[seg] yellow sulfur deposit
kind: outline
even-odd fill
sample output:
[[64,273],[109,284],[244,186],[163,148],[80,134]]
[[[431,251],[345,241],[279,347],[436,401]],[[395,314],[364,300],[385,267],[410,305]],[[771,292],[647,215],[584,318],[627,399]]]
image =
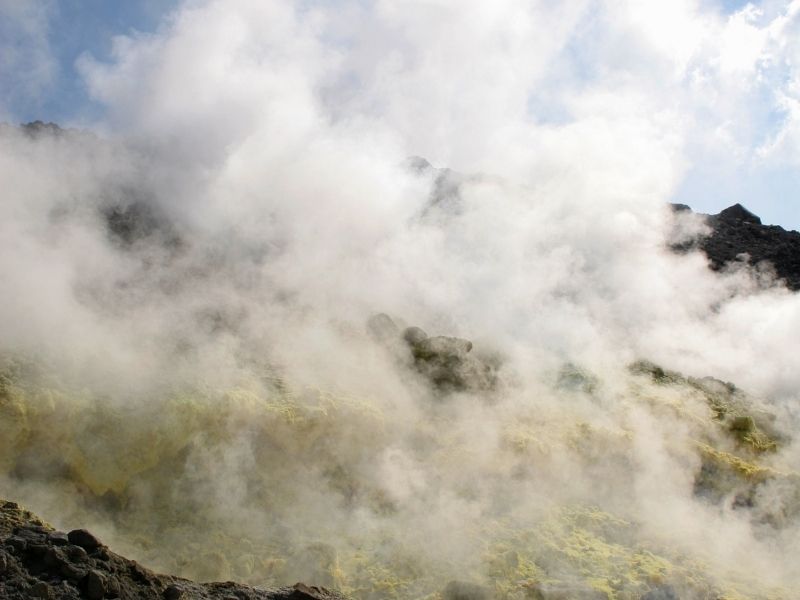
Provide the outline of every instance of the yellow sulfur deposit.
[[[679,459],[698,466],[694,487],[698,498],[718,502],[745,489],[753,500],[760,484],[773,480],[795,481],[796,476],[759,463],[762,451],[723,427],[696,387],[666,375],[652,384],[635,375],[624,397],[603,397],[599,379],[592,376],[592,385],[553,391],[552,405],[527,402],[498,407],[490,430],[482,423],[453,421],[452,404],[422,406],[408,417],[372,399],[252,380],[224,391],[208,386],[168,390],[154,397],[117,400],[6,368],[0,389],[0,468],[7,493],[38,509],[58,497],[59,519],[95,527],[119,550],[159,570],[201,580],[236,580],[253,585],[274,586],[302,580],[342,590],[356,598],[441,599],[448,581],[453,589],[482,589],[497,599],[519,600],[541,596],[548,588],[583,597],[634,600],[654,589],[673,589],[689,598],[790,598],[767,585],[711,573],[707,564],[647,534],[622,501],[636,489],[626,474],[632,467],[637,439],[627,422],[628,411],[645,411],[672,433],[665,445]],[[614,418],[583,420],[577,402],[613,403]],[[574,487],[568,473],[580,473],[594,488]],[[756,421],[737,420],[738,427],[752,435]],[[750,453],[746,459],[731,452],[737,448]]]

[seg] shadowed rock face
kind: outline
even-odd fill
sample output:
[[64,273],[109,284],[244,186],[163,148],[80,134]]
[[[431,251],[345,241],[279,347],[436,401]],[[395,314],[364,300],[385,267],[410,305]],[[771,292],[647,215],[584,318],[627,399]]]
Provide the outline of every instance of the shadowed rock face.
[[[743,260],[752,265],[767,262],[774,269],[777,276],[785,281],[787,288],[794,291],[800,290],[800,233],[796,231],[787,231],[779,226],[761,224],[761,219],[739,204],[735,204],[716,215],[706,215],[706,221],[712,231],[710,235],[694,242],[673,247],[678,251],[685,251],[695,247],[702,249],[709,258],[711,269],[721,270],[728,264]],[[681,212],[690,210],[688,206],[674,204],[673,210]]]
[[88,531],[80,529],[64,533],[53,529],[36,516],[13,503],[0,500],[0,598],[12,600],[36,598],[58,600],[118,598],[122,600],[188,600],[192,599],[223,600],[344,600],[343,596],[325,589],[299,583],[292,587],[269,590],[254,588],[229,582],[200,584],[176,577],[156,574],[135,562],[113,553]]

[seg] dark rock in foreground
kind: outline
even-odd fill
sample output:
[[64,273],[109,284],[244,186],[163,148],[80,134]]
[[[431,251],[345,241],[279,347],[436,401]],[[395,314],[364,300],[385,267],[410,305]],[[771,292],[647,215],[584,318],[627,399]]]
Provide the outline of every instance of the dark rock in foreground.
[[[785,281],[787,288],[794,291],[800,290],[800,232],[786,230],[779,226],[761,224],[761,219],[739,204],[735,204],[716,215],[706,215],[706,221],[712,231],[710,235],[702,238],[693,243],[680,245],[673,248],[679,251],[697,247],[703,250],[709,259],[711,268],[716,271],[721,270],[730,264],[745,260],[748,264],[755,265],[766,262],[773,268],[777,277]],[[690,210],[688,206],[674,204],[672,209],[679,213]]]
[[30,512],[22,509],[15,503],[0,500],[0,598],[12,600],[35,598],[59,600],[118,598],[122,600],[188,600],[192,599],[247,600],[343,600],[343,596],[325,589],[299,583],[292,587],[273,590],[258,589],[230,582],[202,584],[171,576],[157,574],[132,561],[110,551],[91,533],[80,528],[66,534],[54,530]]

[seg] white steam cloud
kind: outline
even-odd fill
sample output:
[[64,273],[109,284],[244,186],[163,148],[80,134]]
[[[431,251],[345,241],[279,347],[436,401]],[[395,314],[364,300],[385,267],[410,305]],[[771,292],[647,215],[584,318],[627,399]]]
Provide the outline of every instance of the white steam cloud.
[[[79,64],[93,97],[107,107],[107,117],[92,133],[31,134],[8,128],[0,135],[0,282],[5,292],[0,314],[3,353],[39,357],[71,395],[27,395],[28,408],[11,408],[3,449],[3,487],[57,519],[87,519],[126,549],[159,567],[203,577],[232,576],[197,564],[172,563],[130,534],[157,511],[169,549],[188,543],[187,515],[194,511],[234,536],[240,531],[267,545],[241,559],[259,562],[231,573],[266,583],[314,577],[370,598],[357,584],[360,554],[393,566],[402,598],[434,593],[423,573],[486,582],[499,567],[484,557],[503,545],[525,544],[521,526],[539,527],[529,544],[564,538],[563,523],[549,520],[554,507],[596,506],[623,519],[634,542],[692,558],[713,581],[728,581],[746,563],[758,591],[799,585],[795,476],[764,482],[750,512],[698,499],[695,481],[703,460],[698,440],[719,442],[713,451],[732,452],[696,388],[666,389],[629,374],[626,365],[643,358],[691,376],[730,380],[764,402],[785,440],[762,467],[790,474],[800,469],[800,446],[789,437],[798,427],[800,296],[762,282],[769,275],[745,270],[711,274],[701,254],[675,255],[666,247],[676,226],[666,205],[693,158],[736,148],[762,155],[792,147],[796,125],[792,110],[773,139],[732,125],[752,99],[751,79],[795,51],[796,5],[758,11],[750,5],[727,19],[699,2],[528,2],[185,1],[151,34],[117,38],[109,64],[85,56]],[[375,342],[366,331],[368,317],[381,312],[433,334],[466,337],[498,366],[499,389],[438,396],[409,365],[409,357]],[[22,448],[35,448],[63,418],[67,477],[27,466]],[[556,374],[568,362],[599,379],[576,393],[554,389]],[[455,170],[442,175],[459,193],[432,200],[441,172],[409,165],[412,155]],[[587,579],[586,572],[555,575],[540,555],[529,577]],[[263,558],[269,543],[296,549],[281,568]],[[753,514],[786,514],[782,527],[766,527]],[[795,102],[796,80],[780,92],[787,106]],[[102,430],[103,415],[126,430]]]

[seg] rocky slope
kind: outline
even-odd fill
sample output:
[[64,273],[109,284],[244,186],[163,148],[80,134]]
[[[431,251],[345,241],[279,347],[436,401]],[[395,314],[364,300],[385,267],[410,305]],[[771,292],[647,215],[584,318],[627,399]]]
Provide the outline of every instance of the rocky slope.
[[72,530],[68,533],[57,531],[36,516],[13,502],[0,501],[0,597],[11,600],[27,598],[58,599],[68,600],[82,598],[97,600],[104,598],[178,600],[184,599],[255,600],[333,600],[343,597],[323,588],[312,587],[299,583],[292,587],[273,590],[258,589],[229,582],[200,584],[176,577],[156,574],[148,569],[111,551],[91,533],[83,529]]
[[[709,258],[711,268],[717,271],[724,269],[727,265],[743,261],[751,265],[768,264],[778,278],[783,280],[789,289],[795,291],[800,290],[800,232],[786,230],[779,226],[762,224],[761,219],[740,204],[735,204],[714,215],[702,215],[710,229],[710,235],[676,246],[677,250],[685,250],[696,247],[701,249]],[[673,205],[673,209],[679,213],[691,210],[687,205]]]

